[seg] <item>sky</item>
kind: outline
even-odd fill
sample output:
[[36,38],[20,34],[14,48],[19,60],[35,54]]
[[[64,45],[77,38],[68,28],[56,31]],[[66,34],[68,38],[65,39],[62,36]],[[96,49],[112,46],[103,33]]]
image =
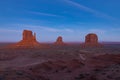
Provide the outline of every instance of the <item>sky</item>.
[[17,42],[21,40],[22,38],[22,32],[24,29],[29,30],[33,30],[31,31],[36,32],[38,42],[54,42],[58,36],[62,36],[64,41],[67,42],[84,42],[85,36],[89,33],[95,33],[99,36],[99,41],[113,41],[120,42],[120,0],[0,0],[0,42]]

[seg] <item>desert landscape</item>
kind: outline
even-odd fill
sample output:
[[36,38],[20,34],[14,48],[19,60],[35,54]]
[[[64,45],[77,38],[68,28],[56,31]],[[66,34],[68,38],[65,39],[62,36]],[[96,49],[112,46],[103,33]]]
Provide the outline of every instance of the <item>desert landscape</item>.
[[120,80],[120,0],[0,0],[0,80]]
[[23,37],[21,41],[17,43],[1,43],[0,52],[0,80],[120,80],[120,44],[118,43],[100,43],[99,44],[97,35],[93,34],[88,34],[88,37],[86,37],[85,43],[64,43],[61,36],[57,38],[55,43],[39,43],[33,35],[32,31],[27,30],[23,30]]

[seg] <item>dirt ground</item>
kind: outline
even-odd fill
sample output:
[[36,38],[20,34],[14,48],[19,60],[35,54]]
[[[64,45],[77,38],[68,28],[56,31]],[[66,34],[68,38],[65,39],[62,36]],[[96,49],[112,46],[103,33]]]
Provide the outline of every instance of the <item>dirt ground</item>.
[[74,44],[62,46],[56,46],[49,44],[47,45],[50,47],[44,48],[5,48],[1,46],[0,49],[0,80],[120,80],[120,45],[118,44],[105,44],[104,47],[98,48],[83,48],[79,45],[81,44]]

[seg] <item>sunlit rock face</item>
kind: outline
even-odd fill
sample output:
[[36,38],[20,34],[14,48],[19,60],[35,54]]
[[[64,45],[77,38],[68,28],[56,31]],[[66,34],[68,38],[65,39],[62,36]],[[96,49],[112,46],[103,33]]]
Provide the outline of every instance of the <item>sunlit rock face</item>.
[[32,32],[33,31],[28,30],[24,30],[22,36],[22,40],[16,44],[16,47],[35,47],[39,46],[39,44],[36,39],[36,33],[34,33],[34,36]]
[[26,42],[32,41],[33,42],[34,41],[35,43],[36,39],[36,33],[34,33],[34,36],[32,32],[33,31],[25,30],[23,32],[23,37],[22,41],[28,41]]
[[98,36],[97,35],[93,33],[90,33],[86,35],[85,38],[85,42],[83,46],[86,47],[102,47],[101,43],[100,45],[98,41]]
[[55,44],[56,45],[65,45],[65,42],[64,44],[62,36],[59,36],[56,41]]

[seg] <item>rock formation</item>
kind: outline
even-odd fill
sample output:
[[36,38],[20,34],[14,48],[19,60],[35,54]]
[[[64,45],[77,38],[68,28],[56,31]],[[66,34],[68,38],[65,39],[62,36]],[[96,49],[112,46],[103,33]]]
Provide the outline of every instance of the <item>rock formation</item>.
[[56,41],[55,44],[56,45],[65,45],[65,43],[64,43],[62,38],[63,37],[59,36]]
[[91,33],[85,36],[85,43],[88,44],[98,44],[98,38],[96,34]]
[[102,45],[98,43],[98,36],[96,34],[92,33],[88,34],[85,36],[85,43],[82,45],[85,47],[101,47]]
[[34,32],[34,36],[32,32],[33,31],[25,30],[23,32],[23,39],[21,40],[26,41],[32,41],[32,40],[36,41],[36,34]]
[[34,36],[32,32],[33,31],[28,30],[24,30],[22,36],[22,40],[15,45],[17,47],[35,47],[39,46],[39,44],[36,39],[36,33],[34,33]]

